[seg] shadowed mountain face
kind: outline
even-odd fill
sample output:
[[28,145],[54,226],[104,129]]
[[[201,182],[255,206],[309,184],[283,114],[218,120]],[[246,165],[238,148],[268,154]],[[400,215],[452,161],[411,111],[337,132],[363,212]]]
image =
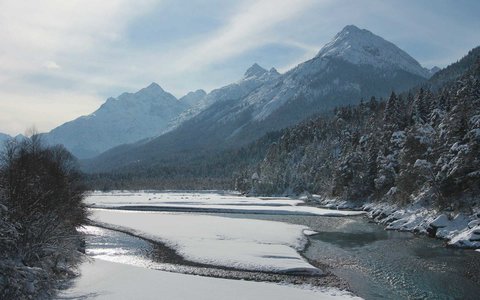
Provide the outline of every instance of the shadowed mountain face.
[[[162,131],[166,129],[170,121],[190,106],[188,101],[178,101],[174,96],[166,92],[157,83],[153,83],[147,87],[135,93],[125,93],[116,98],[110,98],[96,111],[88,116],[84,116],[55,128],[44,136],[47,142],[53,144],[62,144],[80,158],[92,157],[111,148],[122,144],[135,142],[145,138],[160,135]],[[197,96],[189,97],[190,102],[196,101]]]
[[294,124],[316,113],[328,111],[338,106],[358,103],[361,98],[379,97],[388,95],[392,90],[403,91],[426,81],[431,72],[424,68],[414,59],[393,44],[370,32],[351,25],[346,27],[339,33],[312,59],[301,64],[284,74],[280,74],[274,69],[268,71],[256,64],[249,68],[242,79],[235,83],[213,91],[204,97],[191,108],[180,115],[166,134],[145,142],[119,147],[106,152],[85,164],[85,169],[89,171],[106,171],[116,169],[125,169],[150,167],[179,153],[194,153],[200,151],[213,151],[244,145],[258,138],[269,131],[281,129]]
[[2,143],[10,139],[11,137],[12,136],[2,133],[0,133],[0,144],[4,144]]

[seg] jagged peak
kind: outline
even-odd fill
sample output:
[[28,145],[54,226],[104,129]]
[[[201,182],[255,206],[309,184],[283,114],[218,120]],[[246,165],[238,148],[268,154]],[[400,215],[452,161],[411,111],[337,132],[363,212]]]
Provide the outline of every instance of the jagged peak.
[[277,70],[276,68],[272,67],[269,71],[270,74],[280,75],[280,74]]
[[260,64],[254,63],[252,66],[247,69],[244,75],[244,78],[254,77],[259,77],[264,74],[268,71],[259,65]]
[[365,29],[361,29],[358,27],[352,24],[348,25],[346,25],[341,31],[339,34],[344,33],[371,33],[371,32]]
[[392,43],[373,33],[365,29],[361,29],[354,25],[347,25],[328,43],[317,54],[316,58],[339,58],[354,64],[367,64],[379,68],[389,68],[393,67],[402,69],[411,73],[427,78],[429,77],[429,72],[420,65],[415,59]]
[[139,92],[143,90],[153,90],[160,91],[164,92],[164,91],[160,85],[154,82],[153,82],[145,88],[139,91]]
[[205,95],[207,94],[205,90],[201,89],[197,89],[197,90],[187,93],[190,94],[194,94]]

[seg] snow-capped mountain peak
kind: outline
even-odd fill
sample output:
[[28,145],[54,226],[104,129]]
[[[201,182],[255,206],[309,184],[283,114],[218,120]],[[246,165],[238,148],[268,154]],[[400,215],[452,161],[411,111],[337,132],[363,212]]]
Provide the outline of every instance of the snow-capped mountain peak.
[[162,89],[158,84],[154,83],[134,93],[124,93],[115,98],[110,97],[101,107],[91,114],[66,123],[54,129],[45,135],[46,140],[51,144],[62,144],[80,158],[86,158],[94,156],[117,145],[134,142],[149,137],[156,136],[166,128],[169,122],[189,107],[189,103],[179,101],[176,97]]
[[430,77],[430,72],[424,68],[413,58],[395,45],[365,29],[361,29],[353,25],[348,25],[341,31],[328,43],[320,50],[316,57],[325,58],[339,58],[357,65],[371,65],[379,69],[387,69],[398,68],[403,70],[426,78]]
[[259,77],[268,72],[267,71],[267,70],[263,68],[259,65],[256,63],[254,63],[251,67],[247,69],[244,75],[244,78],[257,77]]
[[270,73],[274,75],[280,75],[280,74],[277,70],[277,69],[273,67],[269,70],[269,74]]

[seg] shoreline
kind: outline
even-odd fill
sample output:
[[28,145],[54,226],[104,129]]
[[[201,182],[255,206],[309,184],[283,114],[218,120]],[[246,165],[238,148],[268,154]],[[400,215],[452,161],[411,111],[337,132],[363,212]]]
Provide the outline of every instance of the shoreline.
[[172,266],[163,268],[159,266],[152,269],[162,271],[190,275],[197,275],[207,277],[223,279],[245,280],[256,282],[268,282],[281,284],[306,285],[317,287],[335,288],[351,292],[348,282],[335,275],[329,270],[332,266],[315,261],[308,260],[303,254],[307,249],[310,243],[308,242],[304,250],[299,252],[302,257],[314,266],[321,270],[323,274],[303,274],[271,272],[247,270],[238,269],[215,265],[203,264],[184,259],[181,255],[177,254],[175,250],[167,246],[165,243],[136,234],[115,226],[98,222],[91,221],[89,225],[123,233],[130,236],[141,239],[151,244],[155,251],[152,261],[155,263],[168,265]]
[[480,253],[480,209],[475,209],[469,214],[464,212],[444,211],[438,211],[434,209],[416,204],[412,204],[407,206],[403,206],[385,203],[378,203],[370,202],[359,205],[350,201],[335,199],[329,199],[319,200],[314,196],[307,199],[300,197],[298,199],[304,199],[307,205],[314,205],[322,208],[344,210],[360,210],[366,212],[365,216],[370,220],[384,227],[384,229],[423,235],[432,238],[443,240],[446,247],[475,250]]
[[159,297],[173,300],[182,299],[233,299],[277,299],[281,300],[296,299],[362,299],[349,292],[327,287],[315,287],[307,285],[297,286],[286,284],[277,284],[266,282],[258,282],[239,280],[223,279],[168,272],[98,259],[94,259],[79,266],[80,276],[74,279],[70,288],[60,291],[54,299],[85,299],[89,298],[102,299],[135,299],[139,297],[143,299],[158,299]]

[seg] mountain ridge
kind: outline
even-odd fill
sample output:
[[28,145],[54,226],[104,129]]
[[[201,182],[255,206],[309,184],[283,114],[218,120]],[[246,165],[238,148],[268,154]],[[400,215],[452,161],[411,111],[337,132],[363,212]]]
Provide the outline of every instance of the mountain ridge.
[[94,112],[65,123],[42,135],[48,144],[62,144],[75,155],[80,158],[92,157],[120,144],[131,143],[160,133],[167,126],[169,121],[189,107],[187,103],[181,102],[171,94],[165,91],[156,83],[151,83],[150,85],[134,93],[123,93],[116,98],[110,97]]
[[[234,83],[212,91],[203,98],[200,104],[184,113],[183,118],[162,135],[148,142],[108,151],[87,164],[87,169],[101,171],[132,165],[151,164],[168,158],[173,153],[203,151],[213,151],[230,147],[240,147],[260,137],[267,132],[281,129],[294,124],[318,112],[325,112],[337,106],[359,103],[360,99],[372,96],[387,96],[393,90],[405,90],[418,85],[426,81],[426,77],[421,66],[415,60],[416,72],[411,73],[393,63],[387,66],[380,64],[373,65],[352,63],[342,57],[327,55],[318,55],[281,75],[274,69],[270,72],[255,63],[247,70],[243,78]],[[397,47],[395,51],[385,50],[396,53],[404,53]],[[353,29],[347,26],[340,33]],[[117,161],[122,161],[122,166],[115,165]],[[338,39],[338,34],[332,40]]]

